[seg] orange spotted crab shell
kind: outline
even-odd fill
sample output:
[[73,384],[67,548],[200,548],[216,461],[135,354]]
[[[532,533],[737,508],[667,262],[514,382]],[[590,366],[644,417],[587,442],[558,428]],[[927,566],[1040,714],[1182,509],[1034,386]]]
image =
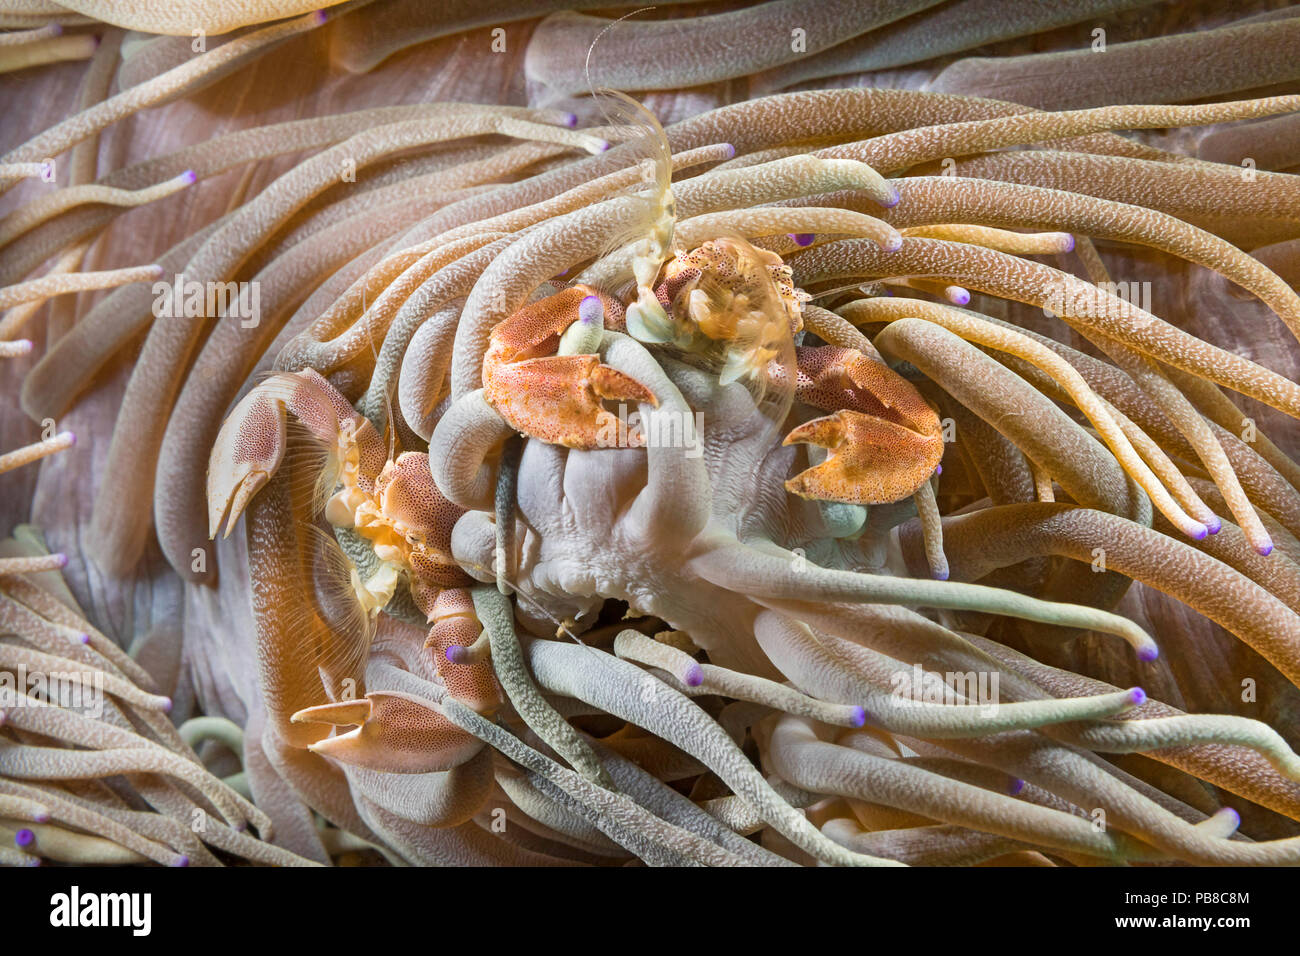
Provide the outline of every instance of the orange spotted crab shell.
[[376,507],[363,509],[365,515],[359,515],[358,530],[373,541],[376,553],[380,558],[401,562],[411,570],[413,587],[427,585],[442,588],[467,586],[472,580],[451,558],[451,530],[463,511],[444,497],[432,479],[427,453],[405,452],[386,464],[375,483]]
[[774,286],[779,300],[775,307],[785,318],[792,336],[802,329],[801,301],[807,297],[796,290],[791,271],[776,253],[754,247],[743,240],[720,238],[708,241],[690,252],[677,256],[666,265],[659,289],[661,301],[676,318],[693,320],[702,333],[712,340],[733,340],[744,337],[764,337],[754,329],[745,326],[766,321],[771,307],[771,290]]

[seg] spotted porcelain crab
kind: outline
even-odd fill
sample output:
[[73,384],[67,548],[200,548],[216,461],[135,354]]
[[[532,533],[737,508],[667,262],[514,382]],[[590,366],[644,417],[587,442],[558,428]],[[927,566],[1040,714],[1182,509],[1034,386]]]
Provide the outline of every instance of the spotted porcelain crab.
[[935,472],[944,451],[939,418],[912,385],[877,358],[840,346],[792,347],[792,338],[802,330],[801,303],[808,297],[793,285],[790,270],[774,252],[759,249],[739,238],[714,239],[668,260],[653,290],[660,309],[626,308],[620,300],[586,285],[575,285],[526,306],[495,327],[483,368],[484,397],[513,428],[532,437],[571,448],[591,449],[612,414],[601,405],[603,399],[657,403],[645,385],[602,363],[597,352],[602,328],[628,332],[640,341],[661,345],[715,366],[721,385],[741,380],[762,390],[790,386],[781,351],[791,347],[796,371],[793,395],[799,402],[831,414],[798,424],[785,438],[785,444],[803,443],[827,449],[826,459],[787,480],[786,489],[801,497],[860,504],[892,503],[907,497]]
[[[344,396],[319,373],[310,369],[274,375],[253,389],[234,409],[222,427],[210,458],[207,484],[210,534],[216,536],[224,521],[227,535],[257,493],[275,478],[288,448],[287,417],[291,412],[326,454],[318,486],[324,517],[340,541],[350,544],[337,555],[336,566],[347,568],[348,589],[360,627],[341,639],[354,645],[357,658],[363,656],[377,614],[394,601],[403,584],[430,627],[425,645],[435,650],[438,674],[449,692],[481,712],[492,712],[500,703],[500,691],[488,659],[462,656],[453,650],[474,644],[481,632],[466,585],[472,582],[450,555],[450,532],[463,510],[448,502],[433,482],[427,453],[406,451],[390,459],[386,443],[369,421],[355,412]],[[405,694],[372,689],[364,698],[335,700],[299,710],[291,720],[357,727],[354,731],[312,742],[311,749],[354,765],[392,772],[428,772],[456,766],[479,750],[482,744]],[[293,598],[310,602],[308,593]]]

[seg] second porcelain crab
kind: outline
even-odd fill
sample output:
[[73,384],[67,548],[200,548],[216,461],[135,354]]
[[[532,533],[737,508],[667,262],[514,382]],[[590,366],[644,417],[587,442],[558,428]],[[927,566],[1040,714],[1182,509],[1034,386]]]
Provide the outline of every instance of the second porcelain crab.
[[[494,328],[483,367],[484,397],[513,428],[527,436],[576,449],[597,448],[613,414],[601,405],[603,400],[658,403],[647,386],[601,362],[594,349],[604,328],[670,347],[680,355],[712,357],[722,383],[757,379],[761,390],[789,388],[781,358],[782,344],[802,332],[801,298],[779,256],[735,238],[709,241],[668,261],[653,291],[665,321],[649,332],[646,322],[629,321],[628,309],[619,299],[590,286],[575,285],[527,305]],[[787,433],[785,444],[804,443],[827,449],[827,458],[787,480],[787,490],[802,497],[856,504],[887,504],[907,498],[934,473],[944,452],[939,417],[910,383],[877,358],[849,347],[827,345],[793,348],[796,365],[795,400],[829,414],[808,420]]]

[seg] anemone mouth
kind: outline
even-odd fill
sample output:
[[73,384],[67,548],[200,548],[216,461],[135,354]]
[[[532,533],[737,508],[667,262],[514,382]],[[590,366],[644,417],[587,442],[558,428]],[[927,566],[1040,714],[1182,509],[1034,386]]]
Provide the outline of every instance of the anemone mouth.
[[[168,6],[83,3],[0,15],[0,83],[19,105],[0,120],[0,357],[19,400],[0,407],[0,482],[0,676],[68,669],[100,689],[96,711],[28,689],[0,712],[0,864],[472,863],[500,865],[1279,864],[1300,863],[1300,689],[1300,306],[1297,21],[1186,5],[1182,31],[1162,36],[1144,4],[1025,5],[990,18],[983,0],[909,5],[906,17],[870,4],[784,4],[611,16],[500,10],[489,56],[467,53],[476,19],[432,23],[413,2],[349,2],[261,21],[257,3],[199,3],[180,20]],[[1078,51],[1075,31],[1104,12],[1113,39],[1104,57]],[[682,28],[712,56],[677,56]]]

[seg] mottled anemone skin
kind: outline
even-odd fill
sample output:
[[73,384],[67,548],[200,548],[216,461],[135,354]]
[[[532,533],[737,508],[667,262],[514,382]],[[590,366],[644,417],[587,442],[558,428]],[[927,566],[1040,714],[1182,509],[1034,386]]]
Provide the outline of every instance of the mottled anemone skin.
[[327,6],[265,1],[0,3],[0,317],[0,687],[20,673],[81,672],[104,693],[93,712],[25,689],[0,700],[0,864],[667,866],[694,865],[1286,865],[1300,863],[1300,255],[1298,22],[1276,4],[1041,3],[823,0],[620,8],[585,2],[503,5],[357,0]]

